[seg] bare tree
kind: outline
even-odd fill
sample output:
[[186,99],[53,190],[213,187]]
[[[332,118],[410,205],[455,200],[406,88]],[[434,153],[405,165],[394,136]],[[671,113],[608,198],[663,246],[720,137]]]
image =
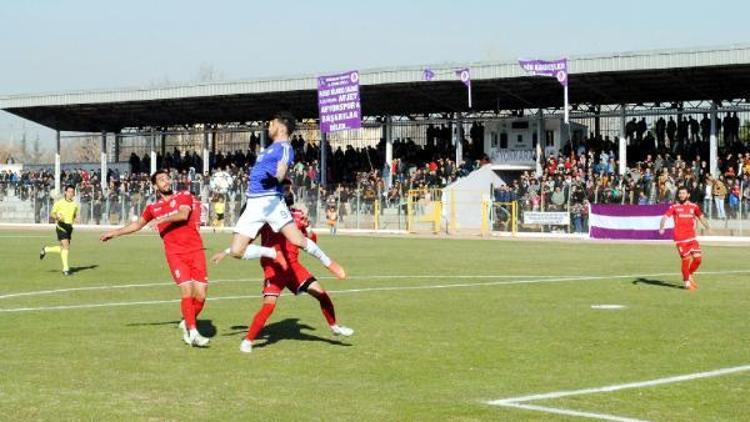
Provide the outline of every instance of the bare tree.
[[213,82],[225,79],[224,78],[224,74],[216,69],[212,64],[202,63],[199,68],[196,80],[199,82]]
[[74,162],[96,162],[100,160],[100,154],[101,150],[99,137],[94,136],[75,139],[72,139],[67,142],[63,151],[64,152],[63,161]]

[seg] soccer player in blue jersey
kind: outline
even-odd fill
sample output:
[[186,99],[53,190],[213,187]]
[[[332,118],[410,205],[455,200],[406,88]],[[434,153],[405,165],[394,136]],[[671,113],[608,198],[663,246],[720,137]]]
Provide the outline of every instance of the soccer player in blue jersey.
[[211,260],[218,264],[227,254],[239,259],[253,260],[262,257],[276,259],[284,268],[286,264],[282,255],[277,253],[275,249],[250,244],[257,236],[261,228],[267,223],[275,233],[281,232],[288,241],[315,257],[339,279],[344,279],[346,275],[344,269],[325,254],[316,243],[304,235],[297,227],[284,201],[282,183],[286,177],[288,170],[294,163],[294,152],[289,140],[296,127],[295,117],[287,112],[280,112],[273,117],[269,124],[268,133],[273,143],[258,155],[256,162],[249,172],[246,204],[242,213],[236,224],[231,247],[214,255]]

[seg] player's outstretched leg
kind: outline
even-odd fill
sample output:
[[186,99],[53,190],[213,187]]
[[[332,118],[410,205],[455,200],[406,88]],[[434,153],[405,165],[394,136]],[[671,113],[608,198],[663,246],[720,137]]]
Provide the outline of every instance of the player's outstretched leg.
[[300,230],[294,224],[288,224],[281,229],[281,233],[292,243],[316,258],[333,274],[340,279],[346,279],[346,274],[343,268],[326,255],[318,245],[312,240],[304,236]]
[[227,256],[231,256],[238,259],[249,260],[256,260],[263,257],[273,259],[285,270],[287,269],[287,263],[283,254],[277,253],[275,248],[259,246],[250,243],[255,239],[236,233],[235,234],[232,243],[229,248],[214,255],[211,259],[213,263],[217,264]]
[[273,312],[277,301],[277,296],[265,296],[261,309],[256,313],[245,337],[241,343],[240,347],[240,351],[244,353],[252,353],[252,343],[258,335]]
[[46,246],[41,249],[39,256],[40,260],[45,258],[48,253],[54,253],[60,255],[63,268],[63,272],[65,275],[69,275],[69,269],[67,266],[68,254],[68,250],[62,246],[58,245],[59,246]]
[[354,330],[348,327],[342,326],[337,324],[334,306],[329,296],[319,283],[313,282],[308,286],[307,291],[308,293],[319,301],[321,311],[329,326],[334,335],[350,336],[354,334]]

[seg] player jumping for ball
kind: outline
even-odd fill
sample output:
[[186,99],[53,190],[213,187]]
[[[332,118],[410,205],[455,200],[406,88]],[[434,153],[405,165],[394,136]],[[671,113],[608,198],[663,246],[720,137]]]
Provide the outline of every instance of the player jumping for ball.
[[230,247],[223,252],[238,259],[251,260],[264,257],[278,260],[281,266],[286,266],[282,258],[278,257],[276,250],[272,248],[250,244],[264,225],[268,224],[273,231],[281,234],[292,244],[318,259],[325,267],[339,279],[347,278],[344,269],[325,254],[315,242],[304,235],[293,222],[293,219],[283,199],[282,181],[286,178],[287,172],[294,161],[294,152],[289,140],[290,135],[294,132],[296,125],[295,117],[286,111],[275,115],[269,124],[268,132],[273,143],[258,155],[255,165],[249,170],[248,185],[246,194],[247,200],[243,211],[234,228],[234,236]]

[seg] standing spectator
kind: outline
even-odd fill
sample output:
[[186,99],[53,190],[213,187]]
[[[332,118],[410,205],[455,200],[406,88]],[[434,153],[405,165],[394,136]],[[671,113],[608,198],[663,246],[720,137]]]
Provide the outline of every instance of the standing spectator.
[[723,181],[723,176],[720,176],[719,179],[714,179],[713,188],[712,186],[714,201],[716,206],[717,212],[717,218],[724,220],[726,219],[725,206],[725,201],[727,194],[727,188]]

